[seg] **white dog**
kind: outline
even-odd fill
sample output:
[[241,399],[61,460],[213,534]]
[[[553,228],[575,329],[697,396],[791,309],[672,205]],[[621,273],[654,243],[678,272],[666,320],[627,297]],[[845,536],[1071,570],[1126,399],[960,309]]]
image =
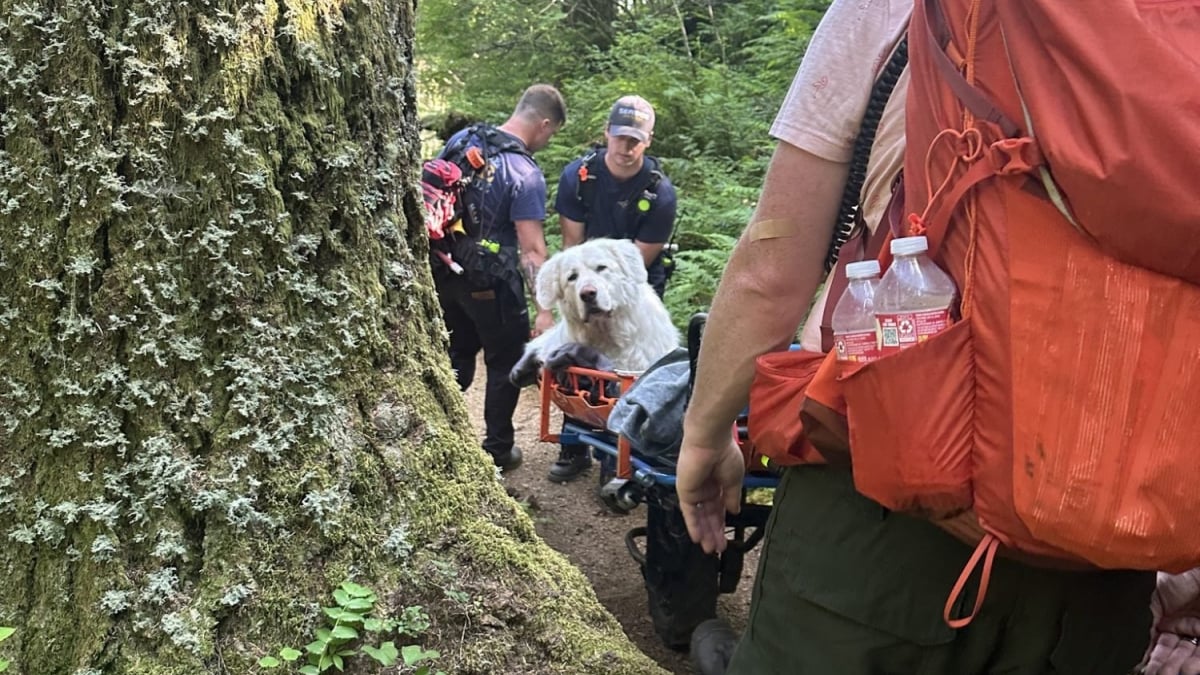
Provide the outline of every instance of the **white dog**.
[[526,347],[525,354],[513,369],[511,378],[514,382],[527,383],[554,350],[564,344],[577,343],[591,347],[610,360],[614,370],[640,372],[679,346],[679,334],[662,302],[647,281],[647,274],[641,252],[632,241],[621,239],[595,239],[559,252],[547,261],[536,276],[536,295],[539,306],[557,308],[560,320],[553,328],[534,339]]

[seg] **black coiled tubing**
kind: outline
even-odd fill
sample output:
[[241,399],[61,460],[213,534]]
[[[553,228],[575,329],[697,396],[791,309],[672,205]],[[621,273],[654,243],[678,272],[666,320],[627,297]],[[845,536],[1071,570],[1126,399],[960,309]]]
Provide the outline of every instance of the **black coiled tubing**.
[[908,62],[907,36],[900,41],[877,79],[870,96],[861,126],[853,147],[850,170],[825,263],[826,272],[830,271],[837,262],[840,249],[854,232],[856,215],[860,206],[861,194],[877,130],[885,108],[899,78]]

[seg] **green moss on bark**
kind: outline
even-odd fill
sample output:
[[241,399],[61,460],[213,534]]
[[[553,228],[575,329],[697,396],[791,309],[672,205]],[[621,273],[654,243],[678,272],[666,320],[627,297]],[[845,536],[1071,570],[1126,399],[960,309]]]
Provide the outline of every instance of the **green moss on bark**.
[[597,602],[583,576],[537,538],[530,520],[505,494],[472,434],[445,357],[445,335],[430,288],[414,173],[418,148],[411,63],[412,3],[119,0],[0,2],[0,276],[0,555],[0,622],[20,629],[4,646],[17,673],[43,675],[251,673],[262,654],[309,641],[332,588],[348,577],[377,589],[391,611],[422,604],[433,618],[428,634],[409,638],[443,652],[439,667],[454,673],[655,673]]

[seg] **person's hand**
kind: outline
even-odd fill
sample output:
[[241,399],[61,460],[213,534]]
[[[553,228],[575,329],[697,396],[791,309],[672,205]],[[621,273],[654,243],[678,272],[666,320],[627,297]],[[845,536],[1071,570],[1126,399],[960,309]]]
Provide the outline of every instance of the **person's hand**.
[[532,337],[536,337],[549,330],[554,326],[555,320],[551,311],[546,309],[539,309],[535,318],[534,328],[532,332]]
[[739,513],[745,466],[743,456],[733,439],[731,431],[724,443],[699,442],[685,433],[681,448],[676,477],[676,487],[681,510],[691,539],[702,546],[706,553],[721,553],[726,547],[725,512]]
[[1162,573],[1158,575],[1157,587],[1151,599],[1151,609],[1153,617],[1150,643],[1139,672],[1149,675],[1200,675],[1200,568],[1175,575]]

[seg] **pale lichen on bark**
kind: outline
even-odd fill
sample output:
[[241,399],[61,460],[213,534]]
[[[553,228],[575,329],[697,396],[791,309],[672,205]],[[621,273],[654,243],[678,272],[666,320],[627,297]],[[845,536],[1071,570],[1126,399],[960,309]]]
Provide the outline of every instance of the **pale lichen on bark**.
[[412,641],[443,649],[445,669],[465,673],[652,673],[657,669],[627,642],[579,573],[537,539],[531,522],[505,494],[475,441],[444,356],[445,337],[429,285],[414,177],[417,147],[411,49],[411,2],[90,0],[62,3],[0,1],[0,358],[0,622],[20,628],[4,647],[18,673],[46,675],[249,673],[265,651],[306,642],[332,587],[351,576],[377,589],[394,610],[423,603],[434,625]]

